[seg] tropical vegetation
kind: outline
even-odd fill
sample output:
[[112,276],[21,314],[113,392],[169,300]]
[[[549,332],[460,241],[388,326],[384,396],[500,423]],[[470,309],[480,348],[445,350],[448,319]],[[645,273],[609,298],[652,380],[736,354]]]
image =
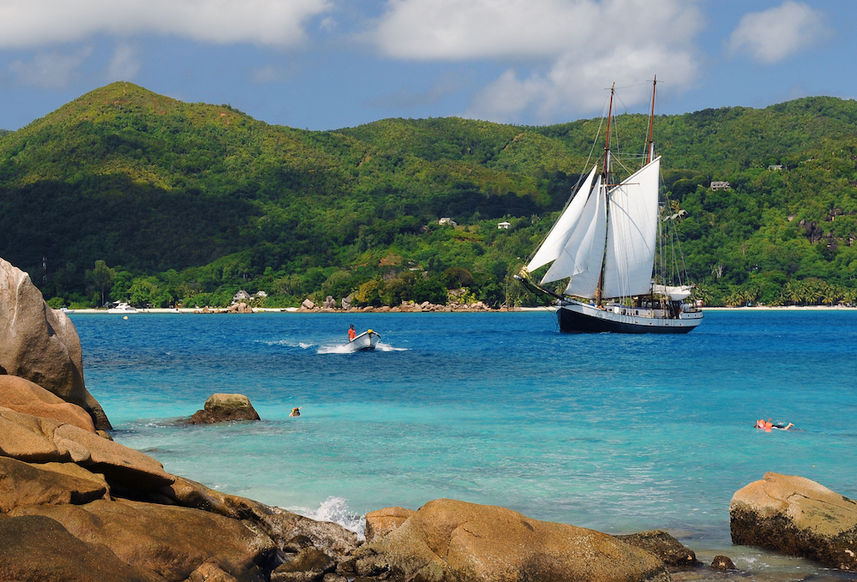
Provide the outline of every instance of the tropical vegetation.
[[[541,127],[526,127],[455,118],[386,120],[333,131],[311,131],[265,124],[229,106],[182,103],[128,83],[114,83],[87,94],[17,131],[0,132],[0,256],[27,271],[54,305],[91,306],[124,299],[136,305],[226,305],[241,288],[268,306],[296,306],[305,298],[350,297],[355,305],[391,305],[406,301],[444,303],[451,293],[491,305],[536,304],[545,300],[528,294],[512,278],[552,224],[589,161],[600,119]],[[761,109],[733,107],[656,118],[656,139],[663,154],[664,191],[682,218],[677,222],[688,279],[698,284],[697,297],[712,305],[855,303],[857,279],[857,102],[816,96]],[[647,116],[626,113],[617,119],[620,144],[642,150]],[[728,182],[729,188],[711,189],[711,182]]]

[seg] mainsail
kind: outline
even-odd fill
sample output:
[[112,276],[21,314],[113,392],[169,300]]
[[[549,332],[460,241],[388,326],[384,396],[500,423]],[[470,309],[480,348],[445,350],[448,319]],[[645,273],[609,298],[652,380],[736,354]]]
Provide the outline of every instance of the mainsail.
[[610,202],[608,234],[604,272],[603,296],[609,298],[646,294],[650,292],[657,233],[658,211],[658,188],[660,156],[608,192]]

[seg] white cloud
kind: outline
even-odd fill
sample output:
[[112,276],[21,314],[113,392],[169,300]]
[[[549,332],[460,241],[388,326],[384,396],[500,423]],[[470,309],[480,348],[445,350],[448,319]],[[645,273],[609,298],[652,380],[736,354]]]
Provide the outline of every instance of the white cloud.
[[374,33],[373,40],[382,54],[399,59],[454,61],[488,59],[508,65],[506,71],[476,96],[466,115],[499,121],[514,120],[525,114],[545,122],[554,122],[564,117],[600,110],[606,99],[604,90],[615,80],[618,85],[631,84],[630,90],[623,91],[623,103],[629,106],[647,100],[650,92],[642,82],[658,73],[673,91],[681,91],[693,82],[697,74],[697,58],[693,38],[700,28],[702,19],[696,2],[683,0],[473,0],[463,3],[458,0],[391,0]]
[[91,47],[85,47],[72,54],[60,53],[44,53],[36,55],[33,59],[28,62],[17,60],[9,63],[9,69],[17,78],[18,83],[48,89],[53,89],[66,87],[77,73],[78,69],[92,53]]
[[388,11],[382,18],[374,34],[376,44],[386,55],[398,58],[425,60],[463,60],[479,58],[547,56],[559,52],[570,44],[579,45],[585,40],[575,32],[575,23],[591,21],[598,10],[598,5],[590,0],[469,0],[390,0]]
[[730,54],[749,53],[752,58],[762,63],[771,64],[779,62],[805,48],[814,44],[827,34],[827,29],[824,24],[822,14],[805,4],[789,0],[779,6],[765,11],[746,14],[731,35],[728,44]]
[[301,42],[305,39],[304,26],[307,19],[330,11],[331,0],[243,0],[237,1],[209,0],[6,0],[0,4],[0,48],[29,48],[52,44],[79,41],[95,34],[125,35],[146,34],[173,35],[194,40],[215,43],[253,43],[275,46],[290,46]]
[[119,43],[116,48],[108,65],[107,75],[109,80],[113,81],[118,80],[133,80],[137,75],[141,66],[138,49],[130,44],[126,43]]

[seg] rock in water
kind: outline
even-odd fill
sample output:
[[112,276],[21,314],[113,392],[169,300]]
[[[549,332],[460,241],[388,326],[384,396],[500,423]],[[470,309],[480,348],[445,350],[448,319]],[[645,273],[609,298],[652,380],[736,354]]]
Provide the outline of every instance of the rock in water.
[[722,571],[736,570],[737,569],[733,561],[728,556],[722,555],[716,555],[712,560],[711,567],[712,569]]
[[104,411],[94,397],[85,389],[80,341],[74,326],[66,314],[47,306],[40,291],[33,285],[28,275],[0,258],[0,367],[8,374],[25,378],[41,386],[66,401],[80,406],[89,413],[98,429],[110,430],[111,426]]
[[619,535],[615,537],[627,543],[643,549],[658,557],[668,566],[679,568],[695,568],[703,565],[697,559],[695,553],[681,543],[667,532],[659,530],[654,530],[625,535]]
[[789,476],[768,472],[762,480],[748,484],[733,495],[730,506],[730,530],[733,543],[756,546],[795,556],[806,557],[832,567],[848,570],[857,570],[857,502],[841,495],[815,482],[800,476]]
[[566,524],[539,521],[505,508],[444,499],[428,502],[392,532],[358,549],[348,561],[340,565],[340,573],[348,576],[387,576],[391,579],[451,581],[458,580],[479,580],[485,582],[505,582],[511,580],[537,580],[541,582],[609,582],[613,581],[666,582],[670,579],[663,562],[649,552],[625,543],[607,534]]
[[204,404],[204,409],[196,412],[188,421],[192,424],[211,424],[220,422],[252,420],[260,420],[259,415],[253,407],[248,397],[242,394],[229,394],[217,393],[210,396]]

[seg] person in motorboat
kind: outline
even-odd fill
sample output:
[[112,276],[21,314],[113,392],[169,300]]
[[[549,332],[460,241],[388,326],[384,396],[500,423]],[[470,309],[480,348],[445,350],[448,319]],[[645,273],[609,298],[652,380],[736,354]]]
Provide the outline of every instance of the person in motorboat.
[[349,341],[351,341],[355,339],[357,335],[356,331],[353,324],[351,324],[348,330],[348,333]]
[[766,422],[763,418],[756,421],[755,428],[769,432],[773,429],[780,430],[789,430],[794,428],[794,424],[790,422],[786,424],[780,423],[773,423],[769,418]]

